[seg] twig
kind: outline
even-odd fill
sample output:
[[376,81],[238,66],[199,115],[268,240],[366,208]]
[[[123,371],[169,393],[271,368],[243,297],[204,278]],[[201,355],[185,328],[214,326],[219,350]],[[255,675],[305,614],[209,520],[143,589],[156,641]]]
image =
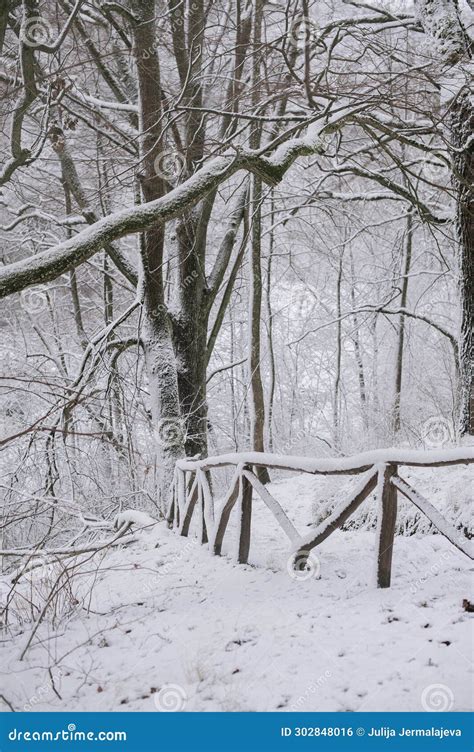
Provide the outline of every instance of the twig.
[[0,699],[9,707],[12,712],[16,712],[13,706],[3,694],[0,694]]

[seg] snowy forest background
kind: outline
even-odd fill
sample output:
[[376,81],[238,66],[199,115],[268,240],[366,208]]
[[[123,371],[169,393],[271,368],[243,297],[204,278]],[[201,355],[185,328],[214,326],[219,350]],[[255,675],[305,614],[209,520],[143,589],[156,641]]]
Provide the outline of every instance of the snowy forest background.
[[[245,0],[133,0],[114,2],[12,0],[0,4],[1,151],[0,206],[2,325],[2,558],[7,587],[7,628],[23,642],[20,661],[35,641],[28,624],[49,619],[43,607],[52,591],[29,583],[30,596],[13,609],[10,583],[17,587],[21,552],[94,545],[123,510],[134,509],[162,519],[176,459],[252,450],[315,457],[337,457],[389,446],[429,449],[472,443],[474,424],[472,387],[474,271],[472,192],[472,10],[465,0],[281,1]],[[469,538],[472,476],[465,467],[441,481],[442,471],[427,480],[431,491],[441,491],[447,516]],[[335,484],[329,482],[310,498],[309,523],[324,518],[338,500]],[[405,534],[430,530],[413,511],[399,526]],[[83,597],[76,593],[53,607],[69,617]],[[364,536],[375,525],[373,513],[364,513],[355,524]],[[260,470],[260,481],[280,481],[281,475]]]

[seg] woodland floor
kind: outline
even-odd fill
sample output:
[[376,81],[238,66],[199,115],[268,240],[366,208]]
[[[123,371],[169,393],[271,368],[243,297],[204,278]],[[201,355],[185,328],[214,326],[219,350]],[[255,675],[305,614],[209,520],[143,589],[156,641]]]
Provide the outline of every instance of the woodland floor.
[[[440,535],[396,536],[392,587],[381,591],[374,587],[375,531],[367,530],[338,531],[316,550],[321,564],[320,578],[294,580],[287,571],[287,542],[261,503],[254,502],[254,537],[249,566],[235,565],[230,556],[214,557],[204,547],[170,532],[163,523],[139,534],[138,542],[90,560],[72,582],[71,598],[80,601],[54,625],[44,621],[23,661],[17,660],[33,628],[28,622],[14,624],[0,648],[2,693],[15,710],[153,711],[161,689],[176,684],[185,711],[416,711],[425,709],[422,699],[433,685],[443,685],[451,711],[470,710],[473,670],[472,615],[462,609],[463,598],[471,598],[472,563]],[[274,483],[270,488],[298,520],[310,515],[315,479],[300,476]],[[55,692],[48,669],[52,669]]]

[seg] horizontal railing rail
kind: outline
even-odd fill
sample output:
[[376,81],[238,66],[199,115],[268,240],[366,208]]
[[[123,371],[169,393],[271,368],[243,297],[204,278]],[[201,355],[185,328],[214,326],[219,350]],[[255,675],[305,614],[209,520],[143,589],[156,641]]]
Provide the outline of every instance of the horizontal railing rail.
[[313,474],[343,475],[361,473],[378,464],[394,464],[407,466],[438,467],[460,464],[474,463],[474,447],[460,447],[437,450],[415,450],[394,448],[390,449],[380,449],[345,457],[331,458],[309,458],[305,457],[254,452],[238,453],[231,453],[198,460],[184,459],[178,460],[176,464],[180,469],[195,471],[198,467],[202,470],[208,470],[232,465],[237,466],[241,464],[267,467],[271,469],[293,470]]

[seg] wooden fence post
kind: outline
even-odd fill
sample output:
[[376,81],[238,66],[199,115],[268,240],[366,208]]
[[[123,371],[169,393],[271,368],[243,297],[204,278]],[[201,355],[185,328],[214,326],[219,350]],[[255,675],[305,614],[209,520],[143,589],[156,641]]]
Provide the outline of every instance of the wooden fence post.
[[252,498],[252,487],[248,479],[242,473],[240,477],[239,510],[239,536],[238,559],[238,563],[247,563],[250,548],[251,534]]
[[198,483],[198,502],[200,507],[201,527],[201,544],[208,544],[208,536],[206,522],[205,500],[203,490],[202,483],[202,479],[199,473],[197,473]]
[[220,512],[215,522],[214,532],[213,530],[212,550],[215,555],[221,555],[224,536],[226,531],[231,512],[239,496],[240,490],[240,466],[237,466],[236,471],[233,477]]
[[[181,525],[180,534],[186,538],[188,535],[192,517],[198,498],[199,491],[198,490],[198,480],[196,474],[192,483],[191,480],[187,481],[186,492],[186,506],[183,515],[183,519]],[[190,478],[192,478],[192,473],[189,473]]]
[[378,492],[379,496],[378,521],[378,546],[377,569],[377,587],[384,588],[390,587],[394,536],[397,512],[397,490],[391,482],[392,476],[396,473],[397,465],[387,464],[379,472]]
[[186,503],[186,473],[184,470],[178,469],[177,476],[177,483],[176,487],[177,493],[177,504],[179,512],[178,521],[178,526],[179,528],[181,514],[183,513]]

